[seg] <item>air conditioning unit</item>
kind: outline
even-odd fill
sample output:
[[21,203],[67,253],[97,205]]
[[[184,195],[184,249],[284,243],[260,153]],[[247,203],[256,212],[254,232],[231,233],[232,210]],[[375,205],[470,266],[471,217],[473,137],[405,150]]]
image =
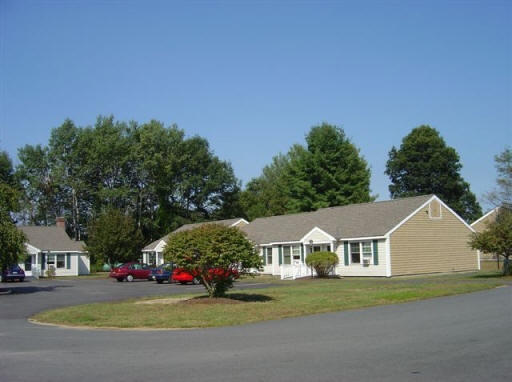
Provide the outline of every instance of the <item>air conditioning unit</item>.
[[370,264],[370,260],[368,259],[363,259],[363,266],[368,267]]

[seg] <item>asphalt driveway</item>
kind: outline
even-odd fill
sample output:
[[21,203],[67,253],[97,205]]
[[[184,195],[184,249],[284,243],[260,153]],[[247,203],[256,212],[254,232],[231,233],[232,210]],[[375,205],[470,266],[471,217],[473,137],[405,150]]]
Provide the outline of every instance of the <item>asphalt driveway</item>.
[[27,314],[40,310],[43,305],[50,307],[71,303],[98,300],[106,301],[136,295],[159,295],[174,290],[182,291],[181,286],[161,285],[147,282],[111,283],[106,280],[36,282],[15,286],[24,288],[9,295],[0,296],[0,380],[5,381],[129,381],[156,380],[179,381],[464,381],[509,381],[512,374],[510,355],[512,312],[512,287],[508,286],[478,293],[434,299],[411,303],[259,323],[234,327],[193,330],[161,331],[88,330],[51,327],[30,324],[26,319]]

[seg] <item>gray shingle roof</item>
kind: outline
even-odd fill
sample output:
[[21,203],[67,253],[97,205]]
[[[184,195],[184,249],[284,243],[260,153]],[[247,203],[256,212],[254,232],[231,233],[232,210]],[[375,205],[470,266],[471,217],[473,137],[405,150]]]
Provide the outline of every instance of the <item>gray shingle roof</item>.
[[[220,224],[229,227],[241,221],[245,221],[241,218],[233,218],[229,219],[207,222],[186,224],[173,231],[173,233],[189,230],[196,228],[205,224]],[[154,241],[143,248],[142,251],[153,251],[162,240],[167,244],[170,234],[165,235],[165,236]]]
[[258,218],[242,228],[255,243],[262,244],[298,241],[314,228],[318,227],[337,239],[365,237],[380,237],[385,235],[420,207],[433,197],[433,195],[421,196],[378,202],[351,205],[321,209],[313,212],[285,215],[263,218]]
[[85,252],[83,241],[75,241],[70,238],[62,227],[50,226],[52,227],[40,226],[21,226],[23,227],[18,227],[25,235],[29,244],[42,251],[48,250],[62,252]]

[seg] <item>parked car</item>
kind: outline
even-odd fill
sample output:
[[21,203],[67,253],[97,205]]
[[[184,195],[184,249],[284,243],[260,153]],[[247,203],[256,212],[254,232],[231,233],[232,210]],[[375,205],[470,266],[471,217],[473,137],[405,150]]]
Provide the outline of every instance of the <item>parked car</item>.
[[[202,282],[200,278],[198,272],[190,272],[185,270],[181,268],[174,268],[172,275],[172,281],[178,282],[184,284],[191,282],[196,285]],[[229,270],[227,271],[221,268],[213,268],[208,270],[208,278],[211,279],[218,276],[231,277],[235,279],[239,278],[239,272],[236,270]]]
[[164,263],[153,269],[152,270],[150,276],[148,277],[160,284],[166,281],[170,283],[173,281],[172,278],[172,272],[174,268],[174,264],[170,263]]
[[150,273],[151,269],[148,265],[144,263],[132,262],[127,262],[113,268],[109,275],[109,277],[115,278],[117,281],[121,282],[125,280],[129,282],[133,281],[135,279],[143,279],[147,280]]
[[200,284],[201,282],[200,278],[198,277],[197,273],[193,274],[189,272],[182,268],[174,268],[172,272],[172,281],[174,282],[178,282],[182,284],[185,284],[190,282],[196,285]]
[[5,268],[2,272],[2,276],[1,278],[2,282],[19,280],[17,281],[23,282],[25,278],[25,273],[23,269],[20,266],[16,265],[12,265]]

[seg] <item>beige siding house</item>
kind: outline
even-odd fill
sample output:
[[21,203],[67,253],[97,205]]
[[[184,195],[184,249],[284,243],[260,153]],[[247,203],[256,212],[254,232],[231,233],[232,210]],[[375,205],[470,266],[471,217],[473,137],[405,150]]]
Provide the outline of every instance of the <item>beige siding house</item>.
[[[480,218],[471,224],[471,227],[476,231],[474,232],[480,233],[486,230],[488,225],[496,221],[496,219],[502,207],[496,207],[485,214]],[[482,253],[481,254],[482,259],[485,260],[495,259],[498,257],[494,254]]]
[[264,273],[290,278],[303,277],[311,274],[311,270],[305,266],[305,259],[309,253],[323,250],[335,252],[340,259],[335,273],[342,276],[392,276],[442,272],[470,271],[479,269],[479,256],[477,251],[471,250],[467,243],[473,229],[435,195],[422,196],[378,202],[327,208],[312,212],[278,216],[257,219],[241,228],[256,245],[262,259]]
[[494,222],[495,221],[500,209],[499,207],[496,207],[485,214],[477,220],[471,224],[471,226],[475,231],[479,233],[485,231],[487,227],[487,225]]
[[[156,266],[160,265],[164,263],[164,259],[163,252],[167,243],[169,239],[170,234],[169,234],[149,244],[142,249],[142,262],[143,262],[152,266]],[[235,218],[231,219],[220,220],[214,222],[196,223],[183,225],[173,232],[179,232],[185,230],[189,230],[205,224],[209,224],[214,223],[224,225],[228,227],[241,227],[249,223],[245,219],[241,218]]]

